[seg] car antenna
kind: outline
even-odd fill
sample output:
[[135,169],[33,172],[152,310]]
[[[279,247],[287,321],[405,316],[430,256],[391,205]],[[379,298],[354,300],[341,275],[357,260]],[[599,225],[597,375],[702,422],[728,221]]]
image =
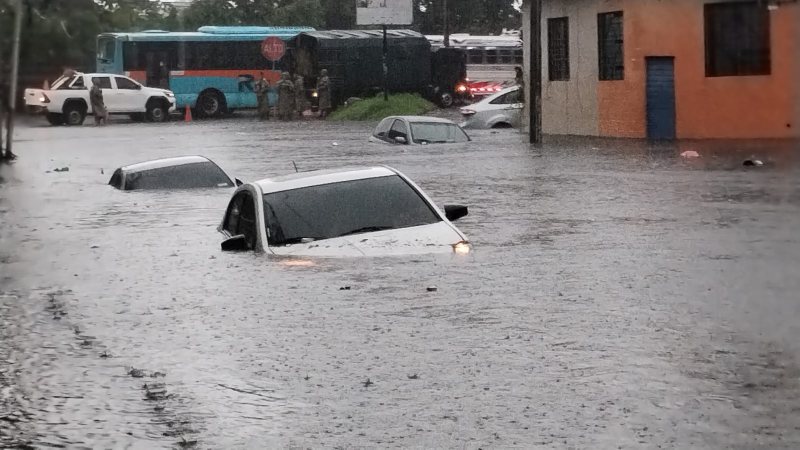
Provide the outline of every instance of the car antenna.
[[295,162],[296,161],[292,161],[292,163],[297,174],[299,172],[298,168]]

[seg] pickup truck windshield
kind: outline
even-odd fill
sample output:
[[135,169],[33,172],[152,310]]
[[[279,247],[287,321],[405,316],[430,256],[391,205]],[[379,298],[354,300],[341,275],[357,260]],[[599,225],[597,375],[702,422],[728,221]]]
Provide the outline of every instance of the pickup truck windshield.
[[453,143],[462,143],[470,140],[464,131],[454,124],[441,123],[411,122],[411,130],[414,142],[418,144]]
[[309,187],[272,193],[264,195],[264,201],[269,245],[281,246],[300,242],[304,239],[319,240],[388,229],[403,228],[435,223],[441,220],[428,203],[401,177],[394,175],[383,177],[350,181]]

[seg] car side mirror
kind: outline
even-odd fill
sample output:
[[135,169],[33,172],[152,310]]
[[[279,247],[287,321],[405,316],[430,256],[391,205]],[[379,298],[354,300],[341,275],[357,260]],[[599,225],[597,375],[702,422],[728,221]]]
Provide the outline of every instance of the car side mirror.
[[235,184],[238,188],[238,186],[242,186],[244,184],[243,181],[238,178],[235,178]]
[[138,84],[136,84],[136,88],[134,89],[139,90],[143,89],[142,88],[142,86]]
[[398,136],[394,138],[394,141],[399,144],[407,144],[407,140],[405,137],[401,136]]
[[468,207],[461,205],[445,205],[444,208],[446,218],[450,221],[455,221],[469,214]]
[[242,234],[240,234],[229,238],[222,242],[221,247],[222,251],[246,251],[250,250],[246,237]]

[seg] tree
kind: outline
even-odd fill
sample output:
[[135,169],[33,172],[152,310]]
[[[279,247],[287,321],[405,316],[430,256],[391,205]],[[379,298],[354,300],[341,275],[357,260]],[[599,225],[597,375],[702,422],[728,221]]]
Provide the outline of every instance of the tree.
[[326,9],[322,6],[323,0],[232,0],[223,2],[216,0],[197,0],[183,13],[184,29],[193,29],[206,25],[243,25],[266,26],[299,26],[324,27],[326,16]]
[[[519,28],[521,24],[521,14],[515,7],[515,0],[460,0],[449,2],[450,31],[454,33],[487,34],[498,34],[505,28]],[[424,34],[443,34],[443,13],[441,0],[414,0],[414,27]]]

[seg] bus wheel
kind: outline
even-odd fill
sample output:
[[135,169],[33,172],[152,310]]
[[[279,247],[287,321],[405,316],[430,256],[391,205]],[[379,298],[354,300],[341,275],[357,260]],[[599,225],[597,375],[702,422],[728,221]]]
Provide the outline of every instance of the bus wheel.
[[221,114],[224,108],[223,103],[224,102],[219,93],[212,91],[206,91],[199,96],[197,103],[197,109],[203,117],[215,117]]

